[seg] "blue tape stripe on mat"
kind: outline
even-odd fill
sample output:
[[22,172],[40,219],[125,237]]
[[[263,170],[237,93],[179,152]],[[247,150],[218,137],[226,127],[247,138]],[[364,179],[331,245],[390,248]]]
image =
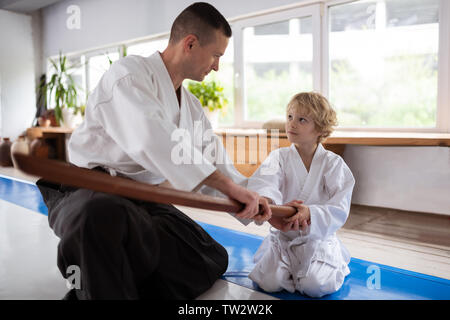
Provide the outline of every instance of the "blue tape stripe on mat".
[[[335,293],[321,298],[332,300],[392,300],[429,300],[450,300],[450,280],[440,278],[415,272],[358,259],[352,258],[349,265],[351,273],[347,276],[341,289]],[[252,258],[263,238],[256,236],[203,223],[199,223],[210,235],[225,247],[229,254],[229,266],[223,277],[226,280],[254,290],[263,291],[252,281],[247,277],[254,265]],[[369,278],[373,273],[369,267],[376,268],[380,271],[380,289],[370,288],[366,283],[373,284]],[[281,299],[309,299],[298,293],[290,293],[286,291],[275,293],[267,293]]]
[[48,214],[48,210],[36,185],[34,184],[22,182],[18,180],[0,176],[0,199],[7,201],[28,209],[47,215]]
[[[337,292],[321,299],[341,300],[346,299],[356,300],[365,299],[369,300],[374,299],[425,299],[446,300],[450,299],[450,280],[440,278],[415,272],[358,259],[352,258],[349,266],[351,273],[347,276],[341,289]],[[263,291],[247,277],[254,265],[253,256],[262,241],[262,237],[224,228],[204,223],[198,222],[210,235],[225,247],[229,255],[229,264],[223,279],[254,290]],[[47,215],[47,209],[36,185],[0,176],[0,198],[31,210]],[[380,289],[369,289],[366,283],[372,274],[367,272],[370,265],[380,269]],[[299,300],[308,298],[297,293],[281,292],[268,294],[281,299]]]

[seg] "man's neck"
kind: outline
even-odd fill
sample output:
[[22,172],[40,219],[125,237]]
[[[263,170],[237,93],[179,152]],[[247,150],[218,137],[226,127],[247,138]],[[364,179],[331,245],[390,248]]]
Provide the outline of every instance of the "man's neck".
[[174,54],[173,51],[168,48],[164,51],[164,52],[160,53],[162,60],[165,65],[173,84],[175,90],[177,94],[178,97],[179,95],[179,90],[181,86],[184,79],[184,77],[181,70],[183,70],[181,64]]

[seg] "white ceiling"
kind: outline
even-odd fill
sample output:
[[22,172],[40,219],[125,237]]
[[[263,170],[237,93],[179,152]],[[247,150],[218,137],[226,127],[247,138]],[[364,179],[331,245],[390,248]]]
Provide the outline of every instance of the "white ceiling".
[[0,9],[7,10],[20,13],[30,13],[34,11],[42,8],[62,0],[0,0]]

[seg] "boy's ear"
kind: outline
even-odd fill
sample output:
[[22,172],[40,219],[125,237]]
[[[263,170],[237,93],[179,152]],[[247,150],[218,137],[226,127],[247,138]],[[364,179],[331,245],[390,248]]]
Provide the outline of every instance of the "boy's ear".
[[319,134],[317,138],[317,142],[320,143],[322,139],[322,137],[324,133],[322,131],[318,131],[319,133]]

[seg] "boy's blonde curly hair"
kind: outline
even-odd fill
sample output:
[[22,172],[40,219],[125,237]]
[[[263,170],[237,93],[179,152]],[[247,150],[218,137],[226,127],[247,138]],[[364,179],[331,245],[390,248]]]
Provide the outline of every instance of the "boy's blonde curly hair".
[[302,92],[293,96],[287,106],[287,112],[294,108],[298,111],[302,111],[304,112],[313,119],[317,131],[322,132],[318,142],[324,141],[333,131],[335,126],[337,126],[337,120],[336,113],[326,98],[320,94],[315,92]]

